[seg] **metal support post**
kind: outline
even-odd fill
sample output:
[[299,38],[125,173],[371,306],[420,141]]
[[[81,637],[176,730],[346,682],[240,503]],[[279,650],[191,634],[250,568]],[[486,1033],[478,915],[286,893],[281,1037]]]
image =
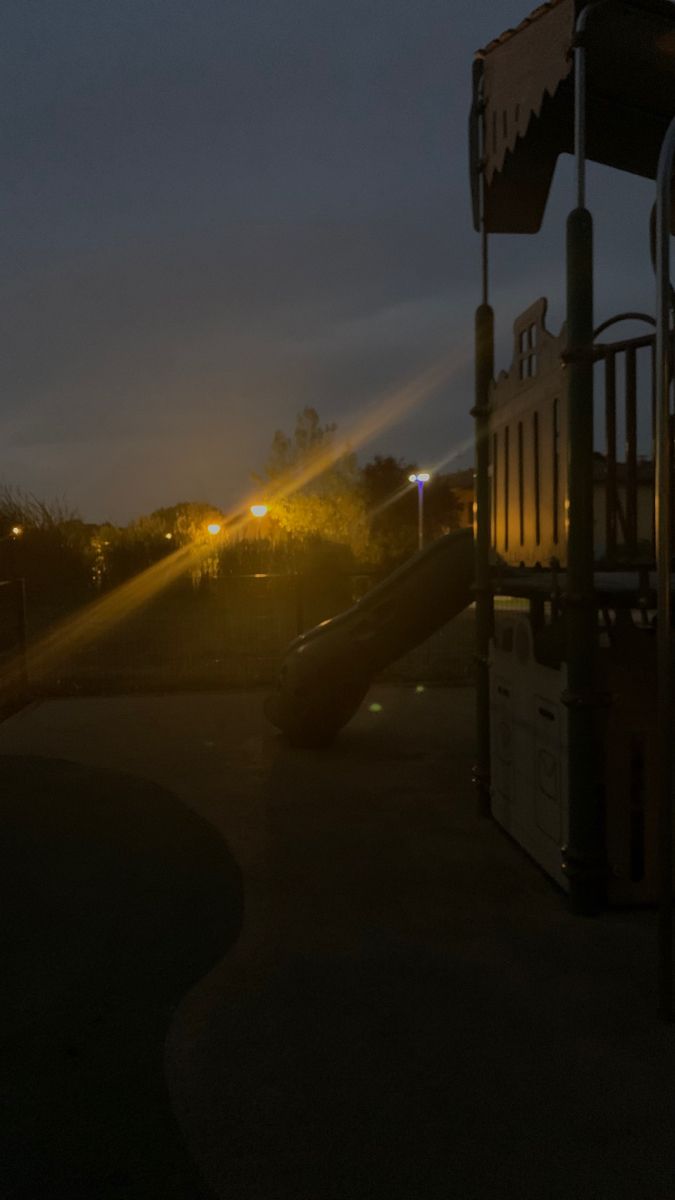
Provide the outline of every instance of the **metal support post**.
[[[586,916],[596,912],[604,905],[606,884],[603,801],[599,775],[595,684],[596,624],[594,589],[593,501],[593,229],[592,216],[585,206],[585,52],[582,39],[575,49],[575,149],[577,173],[577,206],[569,215],[567,223],[567,264],[568,486],[567,594],[565,600],[566,654],[569,685],[564,699],[568,707],[568,732],[569,840],[563,851],[563,867],[569,879],[571,909]],[[584,9],[576,29],[583,34],[586,13]]]
[[567,593],[565,600],[566,644],[568,687],[564,699],[568,706],[569,765],[569,838],[562,864],[569,878],[571,907],[576,911],[588,915],[601,909],[605,898],[604,824],[598,760],[595,683],[596,627],[593,569],[593,422],[592,217],[586,209],[576,209],[570,213],[567,226],[568,434],[569,523],[567,553]]
[[671,505],[672,457],[670,409],[671,374],[670,251],[670,219],[673,163],[675,156],[675,119],[664,137],[657,173],[656,227],[656,277],[657,291],[655,441],[656,459],[655,482],[655,513],[657,580],[657,695],[659,906],[658,990],[660,1016],[666,1020],[673,1020],[673,950],[672,946],[673,856],[672,669],[672,623],[671,588],[672,550]]
[[491,502],[489,470],[489,389],[494,373],[494,315],[491,307],[485,303],[476,309],[475,326],[475,406],[473,412],[475,419],[475,591],[476,613],[476,687],[477,751],[473,774],[478,796],[479,812],[486,817],[490,812],[490,732],[489,649],[494,627],[493,599],[489,566]]
[[[483,160],[480,185],[481,272],[481,302],[475,314],[475,402],[472,414],[475,419],[475,508],[474,531],[476,617],[476,759],[472,776],[477,790],[479,814],[490,816],[490,704],[489,649],[494,630],[494,609],[489,560],[491,521],[491,500],[489,466],[489,411],[490,389],[494,374],[494,312],[488,301],[488,241],[485,211],[485,181]],[[484,161],[485,129],[484,101],[481,93],[479,126],[481,141],[481,156]]]

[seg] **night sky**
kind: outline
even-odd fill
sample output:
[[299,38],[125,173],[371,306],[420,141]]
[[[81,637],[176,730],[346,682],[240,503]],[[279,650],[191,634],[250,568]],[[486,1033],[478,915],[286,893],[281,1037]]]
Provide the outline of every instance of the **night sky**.
[[[362,460],[376,451],[404,456],[420,464],[466,465],[471,457],[451,457],[471,432],[473,311],[478,300],[478,241],[471,224],[467,163],[467,127],[472,52],[528,13],[527,1],[452,0],[179,0],[6,0],[3,12],[2,113],[3,361],[0,480],[48,497],[63,497],[87,519],[123,522],[162,505],[201,498],[228,509],[250,491],[250,472],[262,468],[275,427],[291,430],[297,412],[308,403],[342,428],[386,393],[449,352],[458,364],[451,382],[421,408],[361,449]],[[596,168],[589,172],[589,203],[597,218],[597,320],[624,307],[654,309],[646,231],[653,184]],[[549,294],[551,328],[562,321],[564,216],[573,203],[571,159],[560,162],[542,235],[494,239],[494,288],[501,366],[508,365],[511,321],[537,295]]]

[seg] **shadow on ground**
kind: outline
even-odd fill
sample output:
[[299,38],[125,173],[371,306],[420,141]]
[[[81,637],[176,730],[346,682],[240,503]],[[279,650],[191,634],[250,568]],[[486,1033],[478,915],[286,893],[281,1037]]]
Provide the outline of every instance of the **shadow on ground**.
[[0,1135],[4,1200],[67,1200],[121,1197],[196,1200],[208,1195],[188,1155],[170,1108],[163,1075],[163,1048],[167,1028],[178,1000],[236,940],[242,923],[243,901],[241,873],[216,831],[164,789],[145,780],[61,760],[2,756],[2,864],[0,894],[3,914],[2,1089],[8,1100]]

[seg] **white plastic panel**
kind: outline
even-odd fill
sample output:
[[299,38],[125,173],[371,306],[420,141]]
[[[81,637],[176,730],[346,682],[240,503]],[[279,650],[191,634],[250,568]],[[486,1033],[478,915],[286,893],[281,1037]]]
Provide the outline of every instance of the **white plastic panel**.
[[568,827],[567,734],[566,710],[560,699],[566,685],[566,671],[543,666],[535,661],[530,623],[526,616],[502,616],[497,642],[492,644],[490,675],[491,712],[492,815],[559,885],[567,890],[567,879],[561,868],[561,848],[566,839]]

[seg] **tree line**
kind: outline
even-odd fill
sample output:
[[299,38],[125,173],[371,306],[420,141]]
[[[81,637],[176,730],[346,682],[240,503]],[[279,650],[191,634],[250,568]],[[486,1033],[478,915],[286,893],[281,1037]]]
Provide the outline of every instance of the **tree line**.
[[[415,551],[417,544],[417,493],[407,476],[424,465],[378,454],[360,466],[354,452],[338,443],[336,425],[322,424],[315,409],[303,408],[290,435],[277,430],[263,471],[252,479],[260,500],[269,506],[262,523],[232,521],[231,516],[206,501],[191,501],[160,508],[123,526],[85,522],[64,503],[42,501],[16,487],[0,486],[0,578],[26,578],[31,599],[58,596],[64,608],[88,592],[114,587],[185,545],[209,540],[208,525],[219,525],[222,531],[201,557],[196,584],[211,576],[258,570],[300,570],[319,561],[349,568],[361,564],[383,574]],[[425,536],[429,541],[462,524],[461,502],[452,475],[435,474],[424,487]]]

